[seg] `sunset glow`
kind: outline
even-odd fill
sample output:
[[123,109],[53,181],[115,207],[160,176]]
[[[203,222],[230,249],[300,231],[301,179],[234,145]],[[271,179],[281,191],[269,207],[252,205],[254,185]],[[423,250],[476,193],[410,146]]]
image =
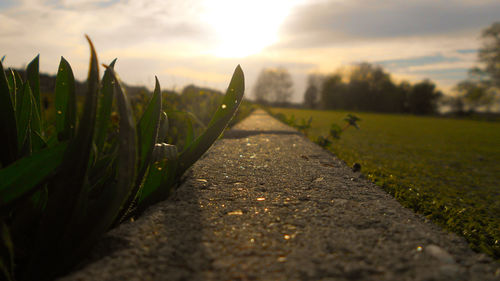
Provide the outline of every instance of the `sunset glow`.
[[386,1],[380,2],[364,0],[348,1],[340,0],[77,0],[0,0],[0,57],[6,54],[5,65],[9,67],[22,68],[39,53],[41,59],[40,70],[54,75],[62,55],[74,66],[76,78],[85,79],[88,65],[85,33],[92,38],[103,63],[108,63],[118,57],[117,68],[123,80],[131,84],[153,87],[155,74],[166,88],[181,89],[190,83],[223,90],[227,85],[228,76],[239,63],[244,71],[248,89],[246,96],[252,98],[252,88],[262,68],[284,67],[293,77],[293,102],[302,102],[309,73],[313,72],[325,74],[335,71],[340,67],[366,62],[383,66],[397,82],[406,79],[414,83],[429,78],[446,94],[453,94],[454,85],[467,77],[467,70],[477,64],[477,50],[481,46],[480,31],[499,19],[500,4],[499,0],[483,0],[479,1],[459,0],[436,1],[432,0]]
[[219,57],[243,57],[258,53],[266,47],[278,42],[278,32],[281,25],[297,1],[275,0],[255,0],[251,1],[219,0],[207,0],[205,3],[206,13],[203,19],[215,32],[217,36],[217,47],[211,52]]

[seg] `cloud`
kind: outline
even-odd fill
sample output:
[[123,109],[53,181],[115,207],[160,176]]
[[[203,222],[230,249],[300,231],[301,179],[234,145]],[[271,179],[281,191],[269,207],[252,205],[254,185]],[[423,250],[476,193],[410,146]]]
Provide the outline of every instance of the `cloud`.
[[320,1],[304,4],[299,8],[295,9],[283,26],[281,31],[283,36],[288,39],[282,45],[291,44],[295,47],[315,47],[341,43],[347,41],[406,37],[459,34],[475,32],[497,20],[500,12],[500,1],[483,1],[479,2],[454,0],[442,1],[419,0],[407,1],[390,0],[386,1],[362,0],[351,0],[349,1]]
[[[55,73],[61,54],[70,62],[77,78],[83,80],[87,74],[89,51],[83,35],[89,33],[97,49],[100,61],[106,63],[118,57],[117,69],[123,79],[132,84],[145,84],[152,88],[156,74],[164,88],[177,87],[192,83],[224,90],[236,65],[241,64],[245,72],[248,97],[251,93],[254,81],[262,68],[283,66],[288,69],[294,79],[295,87],[294,101],[301,101],[307,74],[311,72],[332,72],[342,65],[365,61],[384,65],[396,79],[408,79],[415,81],[427,77],[448,88],[466,75],[466,69],[475,64],[479,40],[480,30],[490,25],[500,15],[500,2],[483,0],[451,0],[445,1],[417,0],[408,1],[342,0],[303,0],[289,12],[280,27],[276,43],[263,49],[262,53],[240,58],[218,58],[212,54],[220,42],[220,35],[206,19],[208,0],[36,0],[0,0],[0,45],[7,56],[6,61],[8,66],[21,67],[40,52],[41,58],[41,71]],[[238,32],[239,17],[233,17],[231,23]],[[244,40],[239,37],[225,37],[225,40]],[[233,11],[237,15],[246,11]]]

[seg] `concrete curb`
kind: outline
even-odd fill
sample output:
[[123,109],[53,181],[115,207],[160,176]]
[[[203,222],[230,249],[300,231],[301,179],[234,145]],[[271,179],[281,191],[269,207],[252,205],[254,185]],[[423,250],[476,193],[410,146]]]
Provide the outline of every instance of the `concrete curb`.
[[400,205],[396,200],[352,170],[331,154],[308,140],[291,128],[280,123],[262,111],[257,111],[226,134],[193,166],[190,176],[171,198],[150,208],[136,221],[125,223],[108,233],[92,251],[86,265],[59,280],[500,280],[500,265],[484,255],[473,252],[462,238],[446,232]]

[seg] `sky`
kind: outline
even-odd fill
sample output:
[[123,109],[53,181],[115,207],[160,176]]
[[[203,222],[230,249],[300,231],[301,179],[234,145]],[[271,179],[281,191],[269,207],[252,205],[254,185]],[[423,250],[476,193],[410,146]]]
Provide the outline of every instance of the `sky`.
[[124,82],[134,85],[154,86],[154,76],[158,77],[162,88],[180,90],[189,83],[225,91],[236,65],[241,64],[246,78],[246,96],[251,99],[254,84],[260,71],[269,67],[286,67],[294,79],[294,94],[291,101],[302,102],[309,73],[332,73],[342,66],[365,62],[382,65],[396,82],[407,80],[415,83],[428,77],[446,94],[453,94],[453,85],[467,77],[467,70],[477,64],[477,51],[481,46],[480,31],[500,19],[500,1],[496,0],[256,0],[17,0],[0,0],[0,56],[6,55],[4,66],[22,68],[39,53],[42,72],[56,74],[61,55],[69,61],[77,79],[84,81],[88,72],[89,50],[83,34],[88,34],[94,42],[100,63],[108,63],[118,57],[116,69]]

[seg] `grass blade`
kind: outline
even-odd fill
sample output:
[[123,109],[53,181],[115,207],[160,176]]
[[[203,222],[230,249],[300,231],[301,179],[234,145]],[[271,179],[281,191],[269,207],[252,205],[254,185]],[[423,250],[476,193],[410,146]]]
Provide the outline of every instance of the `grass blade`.
[[102,82],[101,95],[99,101],[99,105],[97,114],[96,127],[96,132],[95,141],[98,152],[101,152],[104,146],[110,121],[110,115],[112,110],[113,96],[113,78],[110,73],[109,69],[113,69],[116,62],[115,58],[107,68],[104,74]]
[[179,164],[180,166],[178,172],[180,174],[184,173],[197,159],[199,159],[220,135],[228,124],[241,102],[244,92],[244,75],[240,66],[238,65],[235,70],[225,96],[220,107],[218,109],[207,126],[207,128],[204,133],[188,146],[179,157]]
[[37,190],[41,183],[57,169],[61,164],[67,144],[66,143],[62,143],[54,147],[47,148],[31,155],[23,158],[0,170],[0,210],[3,209],[12,204],[17,200]]
[[15,70],[13,70],[15,81],[16,89],[16,93],[18,93],[21,89],[22,88],[24,83],[23,82],[21,75]]
[[[18,94],[16,108],[17,131],[18,133],[18,147],[22,150],[26,141],[26,138],[29,132],[30,121],[31,117],[32,103],[32,95],[29,83],[25,83],[21,90]],[[21,150],[19,154],[21,156]]]
[[139,177],[142,177],[151,159],[155,143],[157,142],[158,133],[160,122],[160,117],[162,106],[162,98],[160,86],[158,79],[155,77],[156,81],[153,95],[137,126],[138,133],[139,153]]
[[18,151],[17,128],[14,109],[12,101],[6,76],[2,63],[0,61],[0,134],[1,138],[0,147],[0,162],[4,167],[16,160]]
[[30,96],[31,102],[31,115],[30,119],[31,139],[31,151],[37,151],[45,147],[45,142],[42,137],[41,134],[39,126],[41,125],[41,121],[40,118],[41,116],[36,105],[36,101],[35,97],[31,94]]
[[113,69],[108,68],[113,79],[114,91],[117,99],[117,103],[120,116],[119,127],[119,143],[117,163],[117,183],[106,188],[91,212],[83,226],[85,232],[84,241],[79,242],[79,247],[74,252],[73,256],[80,256],[84,251],[88,250],[89,245],[93,242],[112,226],[124,204],[129,197],[134,184],[137,162],[136,145],[137,147],[135,122],[133,120],[133,116],[129,101],[122,88],[118,78]]
[[31,126],[33,130],[37,132],[42,136],[42,131],[41,104],[40,91],[39,68],[39,54],[27,65],[27,79],[30,85],[31,90],[34,98],[34,105],[36,108],[36,112],[34,109],[32,112],[33,118]]
[[[99,83],[99,74],[97,56],[91,40],[87,37],[91,52],[89,71],[87,83],[88,89],[85,101],[82,115],[80,119],[79,126],[74,139],[70,142],[65,154],[60,172],[58,176],[49,187],[49,198],[44,216],[41,222],[37,245],[39,245],[29,265],[29,270],[30,278],[34,278],[39,275],[49,274],[50,268],[49,264],[54,263],[61,263],[63,259],[64,248],[60,248],[64,243],[68,224],[77,211],[81,211],[76,208],[79,198],[81,198],[92,152],[92,144],[95,126],[97,102]],[[58,244],[58,248],[53,246]]]
[[138,155],[138,169],[135,186],[133,188],[129,197],[123,206],[119,216],[119,218],[123,217],[129,210],[136,197],[138,190],[140,189],[143,178],[151,162],[153,150],[157,141],[161,116],[162,98],[160,86],[158,79],[155,76],[155,87],[153,95],[137,125]]
[[55,94],[56,125],[57,138],[61,141],[70,139],[74,136],[76,125],[76,106],[75,83],[73,72],[68,62],[62,57],[61,58],[56,79]]
[[9,69],[6,74],[6,76],[10,92],[11,96],[12,103],[14,108],[16,107],[16,81],[14,73],[11,69]]
[[137,165],[137,153],[136,149],[137,145],[136,134],[136,130],[133,118],[133,114],[128,99],[123,90],[116,74],[114,70],[110,70],[114,81],[114,86],[120,118],[119,125],[119,143],[118,158],[117,183],[116,185],[113,199],[108,202],[108,210],[105,216],[101,218],[102,224],[105,224],[103,230],[104,232],[113,223],[120,210],[129,196],[133,188]]

